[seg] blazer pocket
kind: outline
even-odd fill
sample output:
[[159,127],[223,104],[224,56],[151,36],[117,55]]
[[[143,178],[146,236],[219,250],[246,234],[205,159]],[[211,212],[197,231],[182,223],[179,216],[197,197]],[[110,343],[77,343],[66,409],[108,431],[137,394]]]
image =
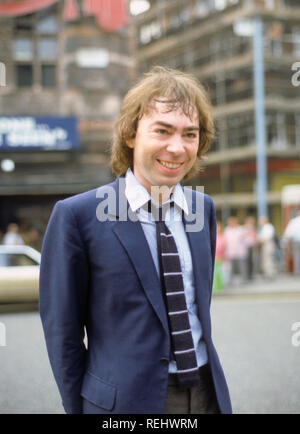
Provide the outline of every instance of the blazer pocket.
[[104,409],[108,410],[112,410],[115,402],[116,393],[117,391],[116,387],[103,381],[103,380],[97,377],[93,374],[89,372],[85,372],[81,390],[81,396],[89,401],[94,404]]

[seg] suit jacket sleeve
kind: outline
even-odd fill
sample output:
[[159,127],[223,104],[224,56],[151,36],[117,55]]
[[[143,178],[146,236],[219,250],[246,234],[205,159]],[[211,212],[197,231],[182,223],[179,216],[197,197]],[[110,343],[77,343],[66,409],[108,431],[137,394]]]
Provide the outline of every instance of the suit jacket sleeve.
[[68,205],[68,201],[59,201],[55,206],[48,224],[43,243],[41,260],[39,297],[40,311],[50,363],[62,398],[64,408],[67,413],[82,413],[82,401],[80,393],[85,364],[86,348],[84,344],[84,328],[86,315],[88,284],[88,263],[86,254],[74,214]]

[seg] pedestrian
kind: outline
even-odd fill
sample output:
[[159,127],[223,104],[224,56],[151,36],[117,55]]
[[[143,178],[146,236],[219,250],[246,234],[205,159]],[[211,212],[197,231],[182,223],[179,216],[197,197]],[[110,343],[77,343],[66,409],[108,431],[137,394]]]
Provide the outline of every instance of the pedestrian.
[[255,216],[247,216],[245,220],[244,226],[245,236],[245,240],[247,248],[246,265],[246,276],[248,281],[251,281],[253,278],[255,267],[255,260],[257,253],[257,234]]
[[291,248],[293,264],[293,273],[296,275],[300,275],[300,207],[297,212],[297,216],[291,219],[285,229],[283,236],[283,242],[286,249],[289,242]]
[[[149,413],[231,413],[231,407],[227,384],[211,336],[210,304],[212,288],[216,234],[215,208],[210,197],[199,192],[182,188],[180,182],[189,178],[198,169],[203,153],[209,148],[213,135],[212,110],[206,92],[193,76],[163,67],[156,67],[144,76],[125,96],[116,126],[112,152],[112,168],[118,178],[110,184],[58,202],[54,207],[43,242],[40,276],[40,310],[50,362],[61,394],[66,413],[128,414]],[[84,329],[86,333],[88,345],[84,346]]]
[[274,226],[270,223],[268,218],[265,216],[259,216],[259,225],[260,229],[258,235],[258,240],[260,244],[260,248],[261,264],[263,276],[267,279],[273,279],[275,275],[275,264],[274,260],[275,250],[275,230]]
[[223,231],[221,222],[217,222],[217,232],[216,245],[215,266],[214,273],[213,292],[217,292],[221,291],[224,287],[224,272],[223,268],[224,264],[225,256],[226,243],[225,238]]
[[20,234],[19,233],[19,228],[18,224],[15,223],[11,223],[7,226],[7,230],[3,238],[2,243],[5,245],[22,245],[25,243],[24,242]]
[[245,236],[245,232],[244,227],[240,225],[236,216],[230,216],[227,221],[227,225],[225,228],[224,232],[226,247],[225,252],[225,256],[227,263],[228,274],[227,281],[227,285],[233,284],[235,281],[234,277],[237,275],[239,276],[239,282],[246,282],[246,262],[247,248]]

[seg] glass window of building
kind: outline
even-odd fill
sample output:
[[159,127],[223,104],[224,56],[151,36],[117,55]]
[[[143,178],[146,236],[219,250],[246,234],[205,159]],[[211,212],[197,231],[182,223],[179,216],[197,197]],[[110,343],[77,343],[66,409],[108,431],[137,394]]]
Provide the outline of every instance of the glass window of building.
[[15,79],[17,87],[30,87],[36,85],[48,88],[56,86],[57,43],[58,25],[57,4],[36,13],[15,18],[14,25],[13,56],[15,64]]
[[42,65],[41,72],[42,72],[41,76],[42,86],[46,88],[53,87],[55,87],[56,81],[56,76],[55,78],[56,70],[56,69],[54,65]]
[[33,59],[33,43],[32,39],[23,37],[18,37],[20,38],[16,38],[13,42],[13,54],[14,60],[21,61],[32,61]]
[[17,17],[15,19],[14,25],[15,31],[21,31],[25,32],[32,31],[34,27],[34,15],[32,14],[28,14],[28,15]]
[[210,12],[211,7],[210,2],[209,0],[199,0],[196,2],[196,6],[195,11],[197,17],[202,18],[206,17]]
[[283,7],[292,8],[297,8],[299,9],[300,7],[299,0],[281,0],[282,4],[283,2]]
[[55,35],[58,31],[58,23],[56,13],[50,14],[44,11],[38,14],[38,16],[37,29],[38,33],[43,34]]
[[20,64],[16,65],[16,83],[18,87],[31,87],[33,84],[33,68],[32,64]]
[[230,148],[234,148],[248,146],[253,146],[255,142],[254,122],[254,118],[253,113],[246,113],[242,115],[237,115],[227,118],[227,133],[228,145]]
[[43,61],[44,60],[55,61],[57,56],[57,41],[54,39],[47,39],[43,38],[38,40],[38,46],[37,44],[38,50],[38,58]]

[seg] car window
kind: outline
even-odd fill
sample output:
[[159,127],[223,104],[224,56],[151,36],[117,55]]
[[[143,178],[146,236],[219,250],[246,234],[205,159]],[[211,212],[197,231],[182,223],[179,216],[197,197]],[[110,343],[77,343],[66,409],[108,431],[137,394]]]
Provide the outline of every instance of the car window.
[[36,261],[24,254],[3,253],[0,253],[0,266],[27,266],[38,265]]

